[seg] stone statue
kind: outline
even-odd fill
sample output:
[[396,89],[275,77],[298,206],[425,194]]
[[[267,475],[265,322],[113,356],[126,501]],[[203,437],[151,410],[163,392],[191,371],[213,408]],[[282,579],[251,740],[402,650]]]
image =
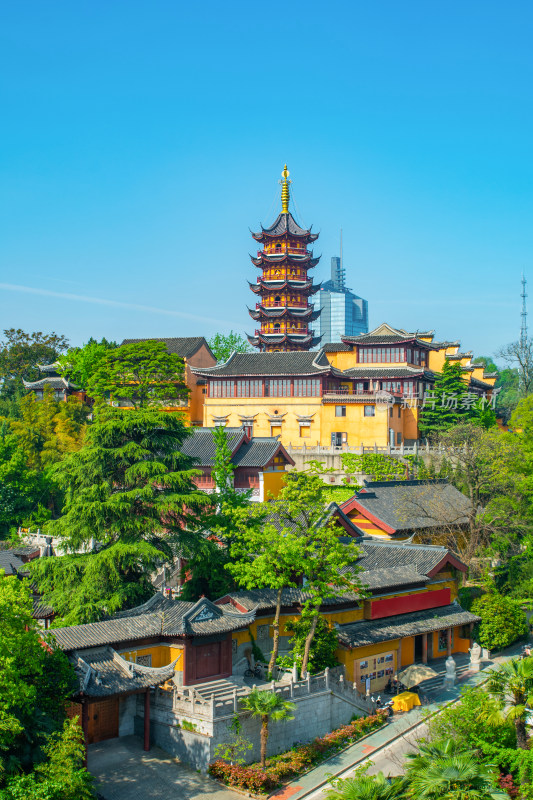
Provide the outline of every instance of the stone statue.
[[479,672],[481,667],[480,661],[481,657],[481,649],[480,645],[474,642],[472,647],[469,649],[470,655],[470,660],[469,667],[470,671],[475,672]]
[[444,678],[443,684],[443,688],[447,689],[451,688],[455,685],[456,679],[456,665],[454,660],[451,654],[446,660],[446,672]]

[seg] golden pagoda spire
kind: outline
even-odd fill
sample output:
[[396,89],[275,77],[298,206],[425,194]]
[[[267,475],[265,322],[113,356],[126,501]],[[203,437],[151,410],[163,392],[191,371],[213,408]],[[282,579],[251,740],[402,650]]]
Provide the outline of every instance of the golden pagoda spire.
[[290,174],[287,168],[286,163],[282,172],[282,176],[283,180],[280,182],[282,186],[281,196],[282,206],[282,213],[289,213],[289,201],[290,197],[289,184],[292,182],[288,179]]

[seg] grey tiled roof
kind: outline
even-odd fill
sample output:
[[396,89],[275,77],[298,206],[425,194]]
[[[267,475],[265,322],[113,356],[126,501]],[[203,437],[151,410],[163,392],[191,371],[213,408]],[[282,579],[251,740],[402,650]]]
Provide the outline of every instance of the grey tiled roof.
[[374,540],[363,539],[358,545],[362,551],[362,555],[357,563],[366,571],[381,569],[389,569],[399,567],[409,567],[416,570],[419,574],[427,575],[450,553],[444,546],[406,544],[399,542],[381,542]]
[[470,500],[445,480],[428,481],[407,481],[365,482],[365,489],[354,497],[363,508],[396,531],[405,531],[465,524],[468,520],[468,514],[471,508]]
[[53,616],[54,612],[53,608],[41,602],[40,599],[33,599],[33,617],[37,619],[44,619]]
[[134,609],[121,613],[110,619],[88,624],[54,629],[52,633],[61,649],[67,651],[77,650],[160,636],[170,636],[189,635],[204,636],[237,630],[248,625],[254,618],[254,614],[226,613],[203,597],[195,603],[168,599],[161,595]]
[[[196,459],[199,466],[213,466],[216,452],[216,446],[213,434],[213,428],[194,428],[191,435],[185,439],[180,449],[183,454]],[[237,428],[225,427],[228,446],[233,455],[245,438],[245,430],[241,427]]]
[[18,571],[25,569],[24,563],[15,554],[13,550],[0,550],[0,570],[4,570],[6,576],[16,575]]
[[198,375],[218,377],[233,376],[282,376],[301,375],[305,376],[325,374],[333,370],[322,350],[318,351],[298,352],[250,353],[233,353],[225,363],[212,367],[206,368],[192,367],[193,372]]
[[92,697],[102,697],[133,692],[157,686],[172,678],[174,674],[175,661],[162,668],[145,667],[125,660],[114,650],[108,646],[71,653],[70,659],[79,682],[79,690],[85,695]]
[[[248,610],[256,609],[260,611],[276,608],[277,590],[265,588],[231,592],[216,602],[222,604],[218,607],[226,609],[228,605],[227,598],[233,600]],[[303,588],[284,588],[282,595],[282,605],[291,607],[303,604],[314,596]],[[343,592],[335,597],[325,599],[321,606],[333,606],[348,603],[357,604],[359,600],[359,594],[355,592]]]
[[164,338],[166,337],[156,338],[148,337],[137,339],[124,339],[121,344],[123,345],[148,341],[165,342],[168,352],[176,354],[182,358],[189,358],[195,354],[203,344],[211,352],[207,342],[204,337],[174,337]]
[[[412,585],[424,585],[428,582],[429,578],[425,575],[419,573],[414,566],[408,565],[408,566],[384,568],[378,569],[368,570],[358,573],[358,577],[361,582],[362,586],[370,590],[386,589],[403,586]],[[364,561],[359,563],[364,566]]]
[[330,343],[323,344],[323,348],[326,353],[330,352],[335,353],[333,352],[338,352],[351,351],[352,347],[346,343]]
[[[274,236],[280,235],[287,232],[294,235],[301,236],[310,235],[310,230],[304,229],[299,226],[294,219],[291,213],[281,213],[270,227],[266,228],[262,227],[262,232]],[[258,236],[261,234],[256,234],[254,235]]]
[[24,387],[31,390],[41,389],[47,386],[53,389],[65,389],[69,388],[76,389],[79,387],[62,377],[47,377],[30,383],[23,380]]
[[[294,462],[285,452],[277,437],[252,437],[251,441],[246,440],[244,428],[225,428],[229,448],[232,453],[232,462],[235,466],[244,467],[265,467],[274,457],[281,449],[290,463]],[[213,428],[195,428],[191,436],[187,438],[181,448],[181,452],[197,460],[197,465],[203,467],[213,467],[216,451],[216,447],[213,435]]]
[[405,637],[442,630],[447,628],[481,621],[479,617],[463,609],[456,603],[432,609],[389,617],[385,619],[345,624],[337,627],[338,638],[341,642],[350,647],[358,647]]
[[[331,501],[324,510],[324,514],[317,523],[317,529],[323,527],[335,516],[341,519],[350,530],[351,535],[356,539],[361,536],[359,530],[336,502]],[[302,524],[306,525],[306,520],[303,510],[299,518],[289,518],[281,517],[277,511],[275,501],[272,502],[272,512],[265,520],[265,524],[269,523],[279,530],[284,528],[296,531],[300,530]]]

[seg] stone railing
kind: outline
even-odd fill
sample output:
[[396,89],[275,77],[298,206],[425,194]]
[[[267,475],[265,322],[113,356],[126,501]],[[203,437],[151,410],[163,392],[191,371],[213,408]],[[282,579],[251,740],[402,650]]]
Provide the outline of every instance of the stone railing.
[[[236,684],[222,695],[206,697],[193,687],[175,687],[172,692],[156,688],[154,702],[155,709],[167,714],[181,715],[190,718],[208,721],[245,712],[241,705],[241,700],[251,691],[251,687]],[[357,692],[355,684],[345,679],[343,665],[299,680],[275,681],[255,687],[263,691],[271,691],[281,695],[289,701],[297,702],[314,694],[330,692],[349,702],[361,711],[367,713],[372,710],[370,704]]]
[[362,445],[358,447],[351,447],[345,444],[337,446],[315,444],[310,446],[305,444],[301,445],[293,445],[292,442],[285,446],[288,453],[299,453],[311,455],[335,455],[345,453],[351,453],[361,455],[373,453],[377,453],[393,455],[402,455],[434,452],[434,448],[430,448],[428,444],[421,444],[416,441],[413,445],[385,446],[377,446],[376,444],[372,446]]

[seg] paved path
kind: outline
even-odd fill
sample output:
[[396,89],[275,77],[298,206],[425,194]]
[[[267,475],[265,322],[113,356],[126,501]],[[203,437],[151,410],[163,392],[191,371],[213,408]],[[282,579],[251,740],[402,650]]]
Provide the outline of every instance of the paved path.
[[486,668],[478,673],[465,673],[460,681],[451,690],[443,691],[433,696],[430,704],[415,708],[407,714],[393,716],[388,724],[359,743],[355,744],[318,766],[307,774],[296,779],[271,796],[272,800],[324,800],[324,790],[328,783],[327,775],[351,777],[354,768],[370,760],[375,766],[370,769],[370,774],[382,771],[387,775],[396,775],[401,773],[401,754],[416,750],[416,739],[425,734],[426,730],[424,719],[428,713],[436,712],[442,705],[458,699],[464,686],[472,686],[486,680],[488,672],[499,664],[515,656],[521,651],[523,644],[519,643],[506,650],[501,656],[493,658],[492,663]]
[[162,750],[154,745],[149,752],[144,752],[141,739],[133,735],[89,746],[88,757],[88,768],[97,780],[97,789],[106,800],[131,800],[136,797],[145,800],[198,800],[205,798],[209,800],[242,800],[242,795],[220,785],[211,779],[179,763]]

